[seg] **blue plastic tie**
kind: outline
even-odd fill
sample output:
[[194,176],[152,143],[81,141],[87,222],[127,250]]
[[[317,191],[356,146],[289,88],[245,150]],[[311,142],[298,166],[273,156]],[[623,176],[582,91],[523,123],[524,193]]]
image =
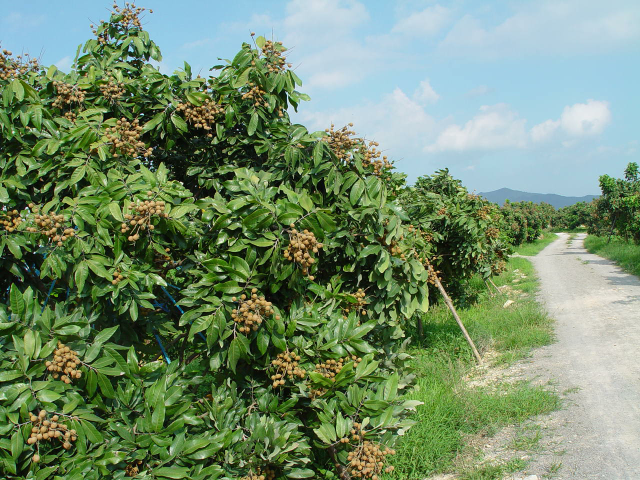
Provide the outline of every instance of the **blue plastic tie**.
[[56,282],[54,279],[50,287],[46,298],[41,310],[41,313],[43,313],[49,300],[51,294]]
[[157,342],[161,350],[163,356],[168,366],[171,362],[171,361],[165,349],[159,336],[155,331],[154,335]]
[[[177,303],[168,291],[162,286],[160,287],[173,303],[175,307],[179,310],[181,314],[185,313],[183,310]],[[198,332],[198,334],[206,343],[206,338],[202,332]],[[178,289],[180,288],[176,287],[174,287]],[[190,324],[192,323],[191,321]]]

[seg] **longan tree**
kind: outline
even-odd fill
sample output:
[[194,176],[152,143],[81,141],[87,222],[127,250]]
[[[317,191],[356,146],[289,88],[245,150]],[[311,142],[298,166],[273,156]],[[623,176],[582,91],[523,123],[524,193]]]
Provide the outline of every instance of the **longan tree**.
[[216,76],[194,77],[189,66],[171,75],[161,74],[151,61],[161,59],[160,50],[140,25],[146,10],[126,3],[93,29],[95,37],[85,42],[68,74],[3,50],[0,58],[0,407],[0,470],[7,479],[192,478],[376,478],[392,469],[387,461],[398,435],[412,424],[406,416],[417,404],[400,398],[411,377],[406,376],[403,325],[415,312],[428,309],[426,258],[430,249],[427,239],[410,231],[406,214],[393,200],[404,181],[373,142],[358,138],[350,128],[315,133],[291,121],[287,112],[309,98],[295,89],[302,84],[287,62],[283,44],[254,36],[230,62],[215,67]]

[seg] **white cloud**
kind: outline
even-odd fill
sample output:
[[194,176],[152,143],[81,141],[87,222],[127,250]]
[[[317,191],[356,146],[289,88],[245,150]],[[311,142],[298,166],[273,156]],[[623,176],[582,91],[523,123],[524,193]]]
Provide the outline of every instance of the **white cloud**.
[[299,114],[301,123],[308,125],[310,129],[323,130],[333,123],[339,128],[351,122],[355,123],[353,129],[359,136],[379,142],[380,146],[389,158],[397,160],[410,155],[416,151],[420,151],[434,136],[436,125],[434,118],[425,111],[424,106],[413,99],[399,88],[395,88],[392,92],[385,95],[377,102],[367,102],[353,107],[343,108],[334,111],[312,112],[307,111]]
[[580,103],[565,107],[561,116],[560,121],[562,128],[571,135],[576,136],[595,135],[600,134],[611,121],[611,113],[609,107],[609,102],[589,99],[586,104]]
[[284,25],[287,32],[287,43],[295,46],[301,43],[305,44],[309,42],[319,45],[330,43],[336,43],[336,41],[349,35],[353,29],[369,19],[369,15],[364,5],[356,0],[347,0],[342,2],[338,0],[293,0],[286,5],[287,16],[284,21]]
[[438,152],[453,151],[460,152],[472,150],[493,150],[507,148],[522,148],[526,146],[527,140],[525,128],[526,120],[521,118],[504,103],[491,106],[484,106],[480,107],[480,113],[467,122],[463,127],[455,124],[447,127],[440,133],[436,141],[424,149],[427,152]]
[[[590,99],[585,103],[578,103],[564,108],[559,120],[548,120],[532,127],[530,134],[533,141],[537,143],[549,141],[560,133],[564,133],[570,137],[580,137],[597,135],[603,132],[611,121],[611,112],[609,108],[609,102]],[[562,146],[569,147],[574,145],[575,141],[565,139]]]
[[537,143],[547,141],[551,139],[560,125],[560,121],[549,120],[545,121],[532,127],[530,134],[533,141]]
[[413,96],[414,100],[419,103],[425,105],[423,104],[435,103],[440,97],[435,91],[431,85],[429,79],[427,79],[420,82],[419,86]]
[[397,22],[392,29],[392,33],[397,33],[405,35],[420,37],[427,35],[432,36],[436,34],[449,24],[451,16],[451,10],[440,5],[435,5],[418,12],[415,12]]
[[456,23],[439,46],[441,53],[492,57],[532,54],[567,54],[605,52],[614,49],[636,46],[640,43],[640,3],[619,0],[603,1],[569,0],[561,2],[555,0],[544,0],[542,1],[516,3],[518,9],[514,14],[495,26],[489,27],[485,26],[475,16],[465,15]]

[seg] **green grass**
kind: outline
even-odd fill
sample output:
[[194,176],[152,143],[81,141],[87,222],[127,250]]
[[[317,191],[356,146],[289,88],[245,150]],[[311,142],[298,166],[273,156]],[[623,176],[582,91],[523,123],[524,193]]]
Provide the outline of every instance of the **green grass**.
[[[392,460],[396,470],[393,478],[412,480],[424,479],[429,474],[455,471],[468,480],[501,478],[507,473],[523,469],[524,465],[517,459],[500,465],[484,465],[479,458],[476,466],[462,468],[456,464],[456,457],[467,449],[464,440],[474,435],[494,433],[503,426],[520,423],[532,416],[548,412],[559,407],[559,397],[542,387],[525,382],[494,384],[484,387],[469,388],[464,379],[474,364],[472,353],[449,311],[442,305],[436,305],[424,316],[425,334],[422,340],[415,340],[412,355],[418,386],[407,397],[424,402],[414,417],[416,423],[402,439]],[[531,262],[522,258],[511,258],[507,271],[496,279],[496,285],[509,285],[529,295],[508,308],[502,308],[506,298],[502,293],[492,297],[488,295],[484,282],[477,279],[470,283],[479,300],[473,305],[459,310],[459,314],[481,353],[491,350],[497,352],[499,361],[508,362],[524,357],[533,348],[550,343],[553,338],[551,322],[532,296],[537,287]]]
[[632,242],[627,242],[623,239],[618,237],[612,237],[611,242],[607,243],[607,237],[603,237],[588,235],[584,242],[585,248],[591,253],[597,254],[615,262],[625,271],[634,275],[640,276],[640,245],[636,245]]
[[548,245],[558,238],[556,234],[548,231],[544,231],[540,238],[531,243],[526,243],[517,247],[514,247],[515,253],[520,255],[527,256],[533,256],[537,254]]

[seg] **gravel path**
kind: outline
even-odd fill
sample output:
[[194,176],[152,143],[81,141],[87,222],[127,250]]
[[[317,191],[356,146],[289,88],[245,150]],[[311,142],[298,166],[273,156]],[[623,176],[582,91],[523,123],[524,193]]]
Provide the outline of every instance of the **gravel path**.
[[565,407],[544,420],[547,447],[552,448],[534,459],[527,471],[560,479],[640,479],[640,279],[623,272],[610,261],[588,253],[583,247],[584,234],[580,234],[568,245],[568,234],[560,234],[560,238],[531,259],[539,276],[541,284],[540,299],[556,322],[557,342],[536,351],[527,368],[530,374],[544,381],[549,380],[556,384],[559,392],[567,393]]

